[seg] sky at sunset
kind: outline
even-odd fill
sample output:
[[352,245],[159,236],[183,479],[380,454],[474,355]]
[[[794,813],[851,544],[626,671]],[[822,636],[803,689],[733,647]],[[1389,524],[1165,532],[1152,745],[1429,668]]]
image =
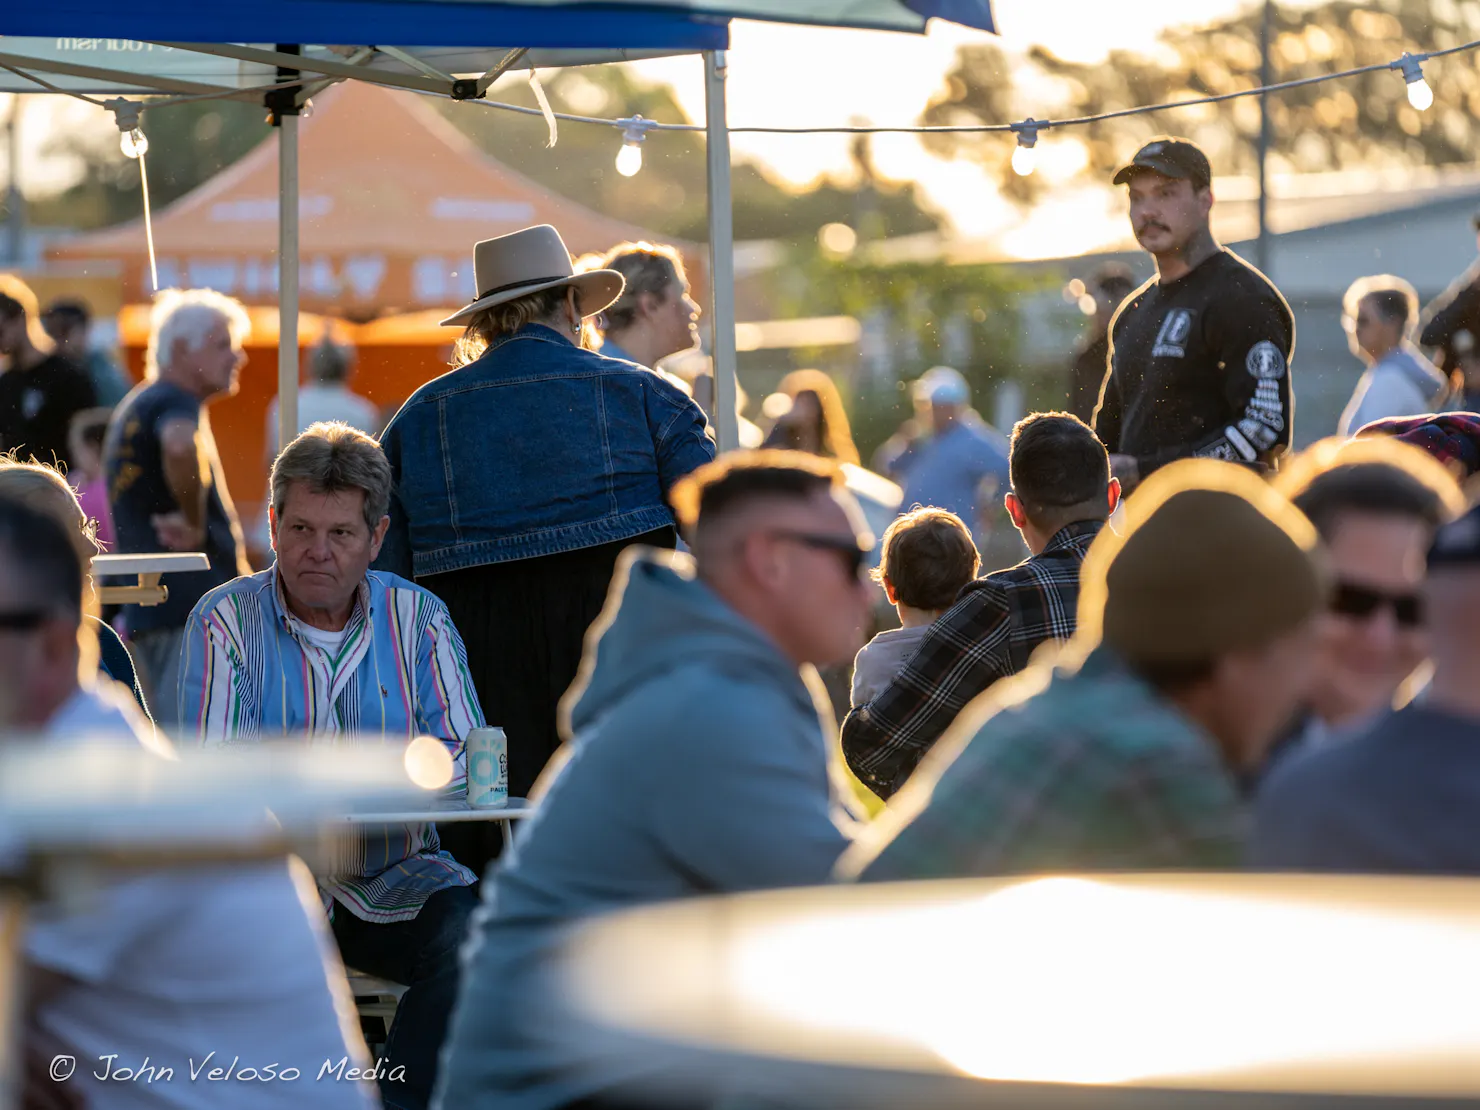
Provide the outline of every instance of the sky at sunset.
[[[733,23],[728,96],[730,125],[846,124],[860,117],[878,125],[914,123],[949,70],[958,45],[994,41],[1011,56],[1021,56],[1037,44],[1069,59],[1093,63],[1115,48],[1151,48],[1158,32],[1172,23],[1196,23],[1233,14],[1248,0],[1143,0],[1115,5],[1098,0],[993,0],[1002,35],[996,37],[935,21],[928,36],[820,29],[742,22]],[[888,177],[918,181],[933,204],[965,235],[995,235],[1009,251],[1071,253],[1124,234],[1116,198],[1107,190],[1066,184],[1055,188],[1026,216],[998,198],[989,177],[971,164],[932,157],[911,135],[880,135],[873,146],[877,167]],[[824,174],[846,174],[850,166],[846,135],[770,136],[734,135],[734,152],[763,162],[781,179],[800,187]],[[61,127],[112,127],[104,112],[79,102],[40,96],[27,98],[23,174],[27,191],[42,191],[66,182],[69,166],[42,153],[46,135]],[[693,56],[632,64],[645,80],[670,83],[691,120],[704,119],[702,63]],[[1051,132],[1040,140],[1039,171],[1050,183],[1077,169],[1082,155],[1070,136]],[[1022,115],[1045,115],[1025,103]],[[1175,130],[1175,116],[1165,115],[1167,130]]]

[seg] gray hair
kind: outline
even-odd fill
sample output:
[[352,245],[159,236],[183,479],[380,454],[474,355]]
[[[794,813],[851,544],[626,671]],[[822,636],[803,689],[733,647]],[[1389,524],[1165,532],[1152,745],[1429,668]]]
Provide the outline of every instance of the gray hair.
[[341,422],[319,422],[310,426],[284,448],[273,464],[270,481],[271,497],[274,514],[282,516],[290,483],[297,481],[305,482],[315,493],[328,494],[356,490],[364,492],[364,516],[367,526],[372,533],[388,511],[393,483],[390,466],[377,440]]
[[212,329],[223,323],[227,328],[233,348],[240,348],[251,331],[250,317],[240,301],[210,289],[169,290],[158,293],[151,314],[150,337],[146,356],[145,377],[153,380],[172,356],[176,342],[183,341],[192,352],[201,348]]

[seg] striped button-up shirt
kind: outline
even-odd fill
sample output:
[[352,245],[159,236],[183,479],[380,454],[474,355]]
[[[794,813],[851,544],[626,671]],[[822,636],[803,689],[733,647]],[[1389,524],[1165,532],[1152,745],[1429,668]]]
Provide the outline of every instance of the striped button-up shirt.
[[900,674],[871,701],[850,711],[841,730],[846,759],[858,778],[883,798],[894,794],[968,702],[1000,680],[1025,669],[1033,652],[1046,642],[1068,640],[1076,629],[1080,569],[1090,544],[1104,526],[1104,521],[1083,521],[1059,529],[1040,554],[967,585],[949,610],[933,624]]
[[[377,742],[402,743],[422,734],[440,738],[453,754],[456,773],[451,789],[465,789],[465,736],[484,722],[468,671],[464,645],[443,604],[425,590],[395,575],[371,571],[362,583],[342,642],[334,653],[310,640],[285,605],[275,568],[229,582],[205,595],[191,613],[182,644],[181,721],[204,743],[251,742],[295,735],[382,738]],[[366,921],[381,923],[414,919],[428,898],[438,890],[475,883],[476,876],[441,850],[435,825],[421,824],[378,828],[356,837],[337,859],[334,874],[320,879],[323,893]]]

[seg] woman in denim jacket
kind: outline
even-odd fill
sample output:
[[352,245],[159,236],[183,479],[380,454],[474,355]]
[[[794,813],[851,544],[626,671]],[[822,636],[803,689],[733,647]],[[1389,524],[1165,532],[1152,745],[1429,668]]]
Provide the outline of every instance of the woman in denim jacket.
[[674,547],[677,531],[666,499],[674,482],[714,457],[703,414],[687,395],[653,371],[583,348],[583,320],[612,304],[623,290],[623,277],[610,269],[574,274],[570,256],[555,229],[544,225],[476,244],[474,269],[481,296],[442,324],[465,325],[451,371],[415,391],[386,429],[382,442],[396,481],[390,526],[376,567],[413,578],[444,601],[466,643],[470,673],[486,718],[508,733],[510,795],[525,796],[558,744],[556,706],[578,670],[586,630],[600,613],[618,554],[630,543]]

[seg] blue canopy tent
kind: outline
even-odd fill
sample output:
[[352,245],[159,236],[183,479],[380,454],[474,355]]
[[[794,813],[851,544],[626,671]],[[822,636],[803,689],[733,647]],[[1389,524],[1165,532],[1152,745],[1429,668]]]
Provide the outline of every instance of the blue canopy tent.
[[[995,31],[989,0],[529,0],[255,0],[251,4],[203,3],[199,0],[50,0],[37,4],[4,4],[0,13],[0,91],[37,91],[16,69],[75,91],[143,90],[189,94],[240,93],[249,68],[266,84],[286,70],[325,81],[352,78],[452,96],[480,95],[494,75],[507,69],[620,60],[640,56],[703,52],[706,71],[706,116],[716,433],[722,451],[738,446],[730,155],[725,105],[727,23],[734,18],[812,25],[923,32],[930,17]],[[280,115],[280,335],[298,333],[298,229],[297,116],[290,110]],[[280,438],[284,443],[296,431],[298,374],[296,345],[279,345]],[[399,43],[399,47],[283,47],[272,44],[343,43]],[[448,49],[447,43],[518,43],[519,49]],[[483,73],[475,91],[457,73]]]

